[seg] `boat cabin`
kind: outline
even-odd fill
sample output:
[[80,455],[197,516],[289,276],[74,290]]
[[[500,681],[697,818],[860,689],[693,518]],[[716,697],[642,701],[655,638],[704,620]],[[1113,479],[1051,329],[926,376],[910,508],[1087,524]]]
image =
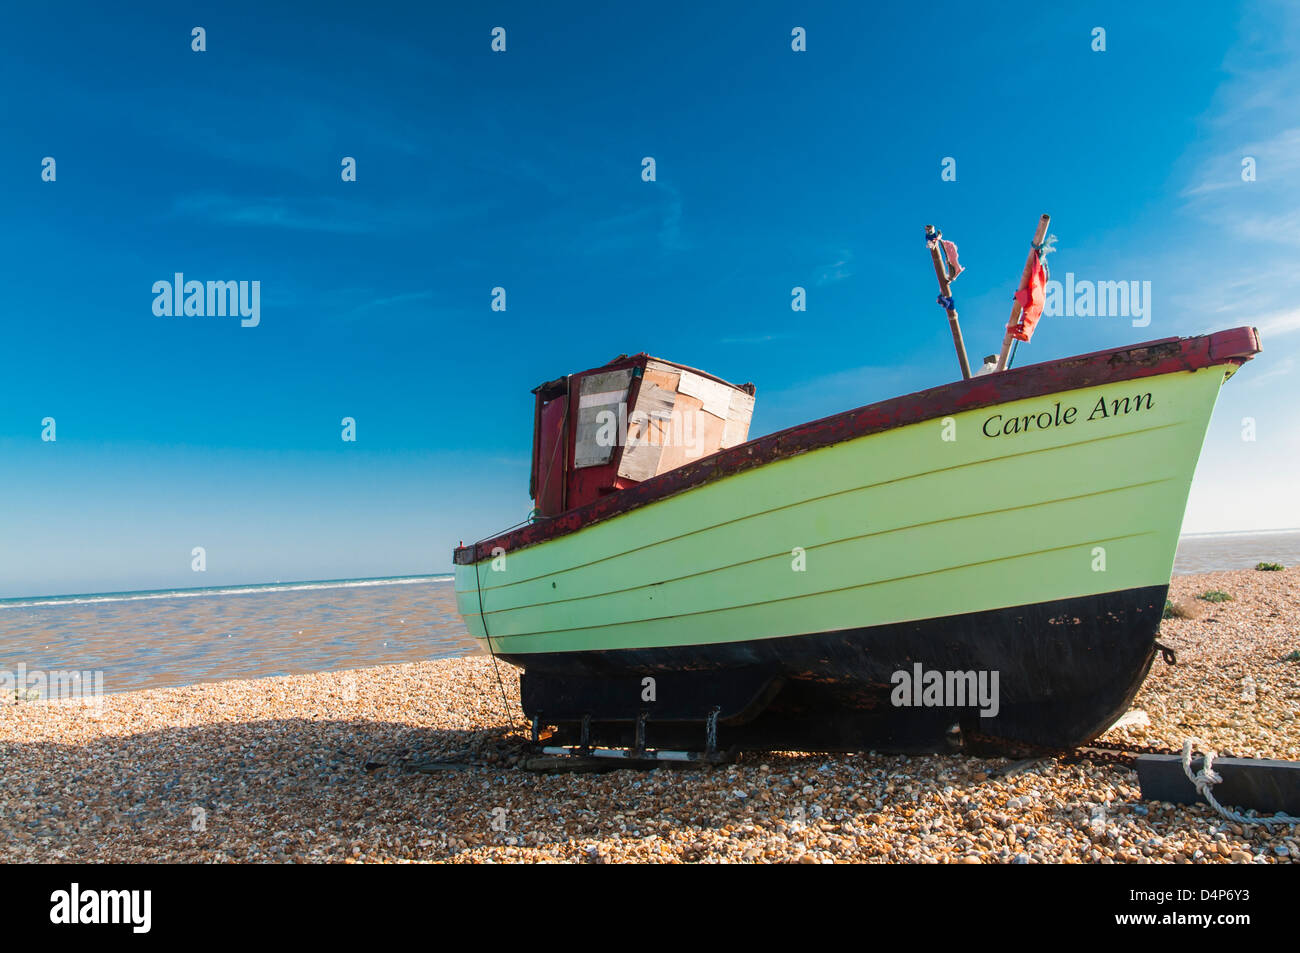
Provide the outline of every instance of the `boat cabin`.
[[530,489],[537,516],[554,516],[746,440],[755,402],[753,384],[734,385],[707,373],[644,354],[621,355],[606,365],[544,383],[535,389],[534,443]]

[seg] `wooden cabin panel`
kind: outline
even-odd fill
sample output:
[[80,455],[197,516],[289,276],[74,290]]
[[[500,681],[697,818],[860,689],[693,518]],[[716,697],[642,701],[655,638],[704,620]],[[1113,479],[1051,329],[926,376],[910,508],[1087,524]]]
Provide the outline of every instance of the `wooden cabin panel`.
[[[584,376],[580,384],[574,462],[575,469],[602,465],[610,463],[618,443],[619,420],[626,404],[633,371],[629,369]],[[613,415],[612,437],[607,413]]]
[[755,401],[755,397],[738,390],[732,390],[729,409],[721,440],[720,449],[728,448],[747,441]]
[[626,442],[618,471],[618,476],[638,481],[644,480],[661,472],[660,463],[665,444],[671,439],[671,420],[677,395],[674,391],[660,385],[659,381],[669,379],[669,375],[647,371],[642,380],[634,406],[628,415]]
[[662,362],[650,360],[646,362],[644,373],[646,379],[665,389],[675,392],[679,390],[679,383],[681,375],[680,370]]
[[534,461],[535,471],[535,506],[542,515],[556,515],[565,509],[565,487],[568,470],[567,462],[568,442],[565,424],[569,398],[566,394],[549,401],[541,406],[537,439],[537,453]]
[[684,461],[688,463],[716,452],[720,449],[726,424],[725,419],[712,414],[706,407],[702,407],[700,413],[696,415],[695,432],[684,431],[684,436],[694,440],[685,440]]
[[703,412],[701,398],[678,392],[673,414],[668,426],[668,439],[660,459],[658,473],[666,472],[707,454],[708,438],[703,426],[704,422],[715,418]]
[[678,391],[701,399],[703,412],[724,420],[728,417],[731,395],[734,389],[727,385],[688,371],[682,370]]

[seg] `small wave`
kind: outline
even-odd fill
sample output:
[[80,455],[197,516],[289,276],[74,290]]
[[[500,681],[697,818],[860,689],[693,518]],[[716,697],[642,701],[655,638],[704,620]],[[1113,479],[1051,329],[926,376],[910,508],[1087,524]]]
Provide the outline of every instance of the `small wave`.
[[1259,537],[1300,534],[1300,528],[1284,528],[1280,529],[1239,531],[1228,531],[1184,534],[1180,536],[1180,540],[1191,540],[1222,539],[1244,537]]
[[241,594],[402,585],[450,581],[455,577],[449,575],[383,578],[356,580],[317,581],[206,588],[57,596],[11,600],[0,600],[0,609],[14,608],[89,604]]

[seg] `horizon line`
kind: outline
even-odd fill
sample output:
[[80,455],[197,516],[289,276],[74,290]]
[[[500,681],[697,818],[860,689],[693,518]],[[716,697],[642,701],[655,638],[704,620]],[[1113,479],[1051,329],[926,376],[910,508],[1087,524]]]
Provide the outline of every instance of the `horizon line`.
[[[366,584],[414,582],[422,579],[439,580],[454,577],[454,568],[441,572],[436,572],[370,577],[345,577],[326,579],[277,580],[242,583],[231,583],[197,587],[175,587],[152,589],[52,593],[37,595],[0,596],[0,607],[11,607],[14,602],[30,602],[34,604],[47,604],[52,600],[69,600],[96,599],[106,601],[111,597],[125,598],[164,598],[206,592],[251,590],[272,587],[296,587],[353,584]],[[1265,529],[1217,531],[1179,534],[1179,540],[1218,537],[1300,533],[1300,526]]]
[[426,580],[437,581],[453,578],[454,572],[450,570],[439,572],[377,577],[345,577],[326,579],[277,580],[249,583],[234,583],[197,587],[173,587],[169,588],[71,593],[70,592],[39,595],[0,596],[0,608],[48,604],[59,600],[76,601],[125,601],[134,599],[169,598],[201,594],[219,594],[255,591],[289,591],[296,588],[337,587],[385,584],[408,584]]

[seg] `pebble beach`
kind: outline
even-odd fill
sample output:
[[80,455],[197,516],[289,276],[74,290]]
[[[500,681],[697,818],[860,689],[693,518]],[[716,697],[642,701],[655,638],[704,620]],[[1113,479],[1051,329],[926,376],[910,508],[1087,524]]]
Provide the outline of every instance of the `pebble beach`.
[[[18,701],[0,705],[0,856],[1,862],[370,862],[1143,863],[1293,863],[1300,849],[1300,830],[1225,822],[1207,805],[1187,807],[1141,800],[1136,774],[1120,765],[1038,761],[1004,775],[1011,762],[951,755],[912,757],[872,754],[747,753],[736,765],[598,773],[537,774],[518,768],[526,727],[518,710],[516,670],[476,655],[353,670],[237,680],[109,694],[94,704]],[[1272,572],[1245,570],[1174,577],[1170,594],[1177,616],[1163,622],[1160,640],[1177,651],[1177,666],[1156,662],[1128,717],[1101,740],[1177,747],[1193,735],[1226,756],[1300,759],[1300,568]],[[1197,598],[1216,589],[1232,597],[1217,603]]]

